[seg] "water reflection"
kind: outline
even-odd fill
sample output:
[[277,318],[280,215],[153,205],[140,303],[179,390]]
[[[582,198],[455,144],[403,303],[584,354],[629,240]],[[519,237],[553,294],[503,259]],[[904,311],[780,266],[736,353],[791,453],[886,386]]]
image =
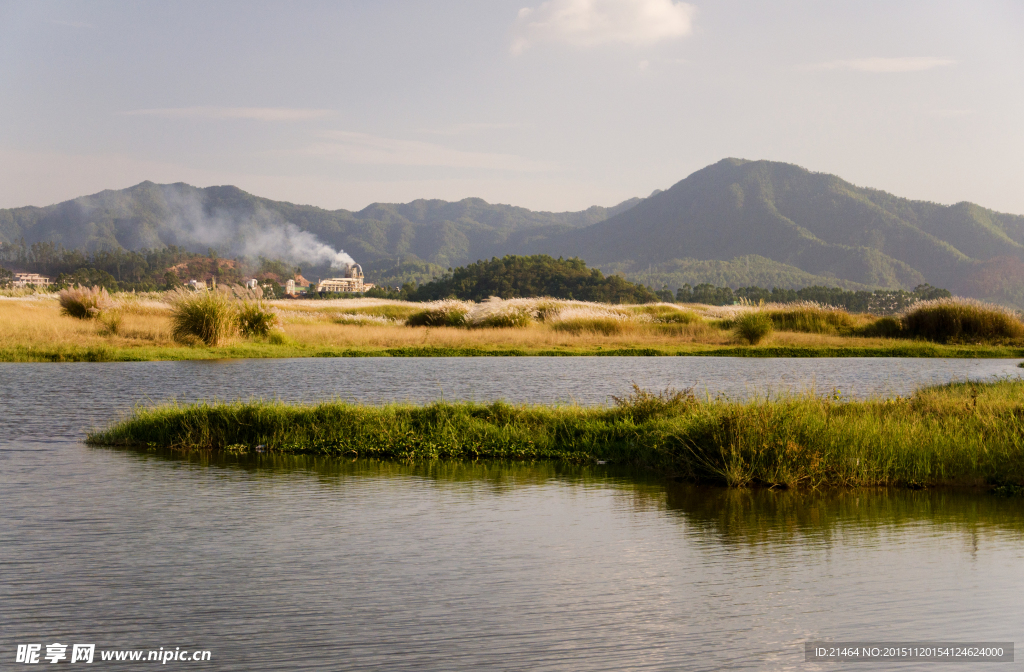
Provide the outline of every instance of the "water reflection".
[[858,533],[923,524],[973,534],[995,531],[1016,533],[1024,543],[1024,498],[995,496],[983,490],[942,489],[914,490],[880,488],[804,490],[754,488],[738,489],[671,481],[649,471],[616,465],[578,465],[554,462],[478,461],[430,461],[406,462],[299,455],[231,455],[201,451],[186,453],[164,449],[145,450],[96,448],[121,453],[128,459],[148,460],[244,473],[253,478],[272,478],[286,474],[301,475],[327,487],[358,479],[414,479],[442,489],[469,486],[497,495],[525,488],[553,485],[611,490],[638,512],[662,511],[682,518],[690,529],[712,536],[721,543],[754,544],[829,541],[838,533],[857,529]]
[[1023,502],[976,493],[932,491],[777,492],[696,487],[618,468],[540,463],[401,463],[302,456],[235,456],[92,448],[79,442],[89,427],[105,424],[140,400],[247,397],[263,389],[294,402],[345,394],[360,400],[452,398],[603,401],[635,380],[648,387],[693,384],[695,373],[740,389],[759,376],[805,380],[816,369],[863,386],[957,376],[986,377],[1013,366],[1014,362],[742,362],[668,358],[587,360],[445,361],[312,361],[0,366],[0,657],[24,642],[93,642],[108,649],[172,646],[212,649],[216,670],[459,670],[804,669],[803,642],[810,639],[931,640],[945,638],[1024,641]]

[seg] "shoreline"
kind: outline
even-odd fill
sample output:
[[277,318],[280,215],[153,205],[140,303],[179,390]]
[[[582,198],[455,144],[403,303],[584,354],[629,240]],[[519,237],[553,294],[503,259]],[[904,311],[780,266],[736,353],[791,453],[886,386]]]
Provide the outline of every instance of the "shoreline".
[[405,404],[371,406],[335,401],[300,406],[267,401],[170,405],[136,409],[131,416],[87,437],[89,445],[238,454],[299,454],[412,461],[431,460],[533,460],[627,465],[672,479],[737,487],[759,486],[792,488],[865,487],[1004,489],[1006,494],[1020,494],[1024,479],[1024,382],[1007,380],[990,383],[956,383],[923,389],[908,398],[848,402],[809,394],[743,402],[697,398],[687,392],[653,394],[638,389],[612,407],[511,405],[507,403],[437,402],[421,406]]
[[294,344],[244,343],[214,347],[168,346],[119,347],[115,346],[64,346],[60,347],[0,346],[0,363],[175,361],[233,359],[327,358],[350,357],[678,357],[683,356],[781,358],[841,358],[860,357],[1024,359],[1024,348],[1005,346],[977,345],[945,345],[922,341],[883,346],[745,346],[708,346],[696,345],[673,347],[507,348],[438,347],[434,346],[374,347],[339,347],[305,346]]

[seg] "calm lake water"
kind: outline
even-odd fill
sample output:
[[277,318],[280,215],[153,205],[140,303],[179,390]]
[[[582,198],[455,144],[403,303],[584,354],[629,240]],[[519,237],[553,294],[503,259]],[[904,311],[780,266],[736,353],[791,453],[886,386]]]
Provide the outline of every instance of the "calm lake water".
[[[1024,499],[945,491],[802,493],[699,488],[605,467],[450,463],[416,464],[263,456],[231,458],[89,448],[80,442],[85,433],[139,403],[169,399],[276,397],[295,401],[338,397],[371,401],[469,398],[603,403],[635,381],[643,387],[688,386],[738,397],[772,391],[838,388],[850,396],[907,394],[920,384],[1017,375],[1016,360],[766,360],[683,358],[358,359],[0,366],[0,669],[13,669],[17,643],[95,643],[98,649],[210,649],[211,663],[168,663],[167,667],[226,670],[573,670],[880,669],[878,665],[805,664],[802,644],[807,640],[1024,641]],[[891,669],[933,669],[935,664],[891,664]],[[986,665],[983,669],[1018,669],[1019,663]],[[137,668],[96,661],[97,667]],[[939,670],[974,669],[953,663]]]

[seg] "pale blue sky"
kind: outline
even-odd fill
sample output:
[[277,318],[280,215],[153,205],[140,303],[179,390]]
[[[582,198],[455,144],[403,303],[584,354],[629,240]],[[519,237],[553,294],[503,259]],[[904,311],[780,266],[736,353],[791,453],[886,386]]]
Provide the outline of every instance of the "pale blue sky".
[[780,0],[775,2],[636,0],[522,0],[402,2],[61,2],[0,0],[0,207],[43,205],[108,188],[122,188],[143,181],[234,184],[261,196],[334,208],[359,209],[372,202],[471,196],[538,209],[567,210],[607,204],[670,186],[693,171],[727,156],[785,161],[909,197],[949,203],[967,199],[1003,211],[1024,213],[1024,1],[953,2]]

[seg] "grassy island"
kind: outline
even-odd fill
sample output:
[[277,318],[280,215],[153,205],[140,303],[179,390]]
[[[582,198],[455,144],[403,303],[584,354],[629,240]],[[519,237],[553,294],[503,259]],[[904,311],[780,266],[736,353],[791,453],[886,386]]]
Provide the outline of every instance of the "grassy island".
[[810,304],[709,305],[664,303],[628,305],[553,299],[490,299],[480,302],[445,300],[426,303],[382,299],[266,300],[241,294],[192,299],[181,292],[107,295],[83,290],[73,304],[54,295],[0,296],[0,362],[126,361],[249,358],[376,356],[655,356],[700,355],[772,357],[1024,357],[1024,325],[1013,311],[972,301],[944,300],[918,303],[900,316],[879,316]]
[[924,389],[909,398],[862,401],[808,395],[742,402],[725,399],[699,399],[691,391],[653,393],[638,389],[609,407],[543,406],[438,402],[423,406],[399,404],[370,406],[331,401],[309,406],[264,401],[175,405],[136,410],[130,417],[88,437],[89,444],[222,451],[240,454],[262,452],[416,460],[449,459],[469,460],[486,459],[597,461],[640,466],[671,477],[738,486],[760,485],[790,487],[870,486],[926,487],[943,485],[1000,488],[1016,492],[1024,485],[1024,383],[1009,380],[992,383],[959,383]]

